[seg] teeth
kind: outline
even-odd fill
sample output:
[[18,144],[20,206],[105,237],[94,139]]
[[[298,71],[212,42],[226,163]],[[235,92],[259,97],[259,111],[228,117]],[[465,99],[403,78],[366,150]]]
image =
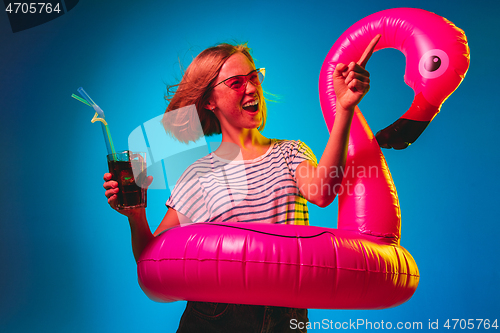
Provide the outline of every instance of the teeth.
[[258,104],[258,100],[253,100],[255,101],[248,102],[243,105],[243,107],[246,107],[256,105]]

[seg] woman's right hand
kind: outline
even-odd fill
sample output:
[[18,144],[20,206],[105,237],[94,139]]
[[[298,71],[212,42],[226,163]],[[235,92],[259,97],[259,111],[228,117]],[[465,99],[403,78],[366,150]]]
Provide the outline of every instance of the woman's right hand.
[[105,190],[106,188],[105,195],[108,199],[108,203],[113,209],[117,210],[117,193],[119,192],[118,183],[117,181],[113,180],[112,179],[112,174],[110,173],[105,173],[103,178],[105,182],[104,182],[103,186]]
[[[108,203],[113,209],[126,216],[130,216],[140,210],[144,210],[144,208],[129,209],[125,209],[119,210],[117,207],[118,202],[117,201],[117,194],[119,191],[118,182],[112,179],[112,173],[105,173],[103,178],[105,182],[104,182],[103,186],[105,190],[105,195],[108,199]],[[152,182],[153,178],[152,176],[147,176],[147,183],[145,189],[146,190]]]

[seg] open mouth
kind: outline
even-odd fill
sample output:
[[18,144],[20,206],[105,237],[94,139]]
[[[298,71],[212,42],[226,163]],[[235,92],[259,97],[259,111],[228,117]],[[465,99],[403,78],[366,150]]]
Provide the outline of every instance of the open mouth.
[[255,112],[258,111],[259,107],[258,105],[259,103],[258,99],[253,101],[249,102],[246,103],[242,106],[244,110],[251,112]]

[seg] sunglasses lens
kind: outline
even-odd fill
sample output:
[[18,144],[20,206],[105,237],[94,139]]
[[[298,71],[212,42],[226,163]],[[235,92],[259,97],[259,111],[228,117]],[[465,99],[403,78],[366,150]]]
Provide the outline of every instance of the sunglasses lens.
[[228,87],[235,90],[239,90],[245,85],[246,81],[246,77],[244,76],[236,76],[231,78],[226,81],[225,82]]
[[249,75],[249,81],[255,86],[259,86],[262,82],[264,77],[263,76],[260,72],[254,72]]
[[264,80],[265,75],[265,71],[263,69],[259,69],[257,73],[258,79],[259,84],[262,84]]

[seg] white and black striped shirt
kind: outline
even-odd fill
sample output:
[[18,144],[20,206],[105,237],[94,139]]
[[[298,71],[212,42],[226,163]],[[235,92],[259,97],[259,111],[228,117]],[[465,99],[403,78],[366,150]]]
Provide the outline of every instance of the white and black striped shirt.
[[200,159],[187,168],[177,183],[166,205],[181,213],[194,222],[251,222],[274,223],[308,225],[308,217],[307,200],[299,193],[295,173],[297,167],[303,160],[311,160],[316,166],[317,160],[309,147],[300,141],[278,140],[273,139],[270,147],[264,155],[252,160],[226,161],[212,153]]

